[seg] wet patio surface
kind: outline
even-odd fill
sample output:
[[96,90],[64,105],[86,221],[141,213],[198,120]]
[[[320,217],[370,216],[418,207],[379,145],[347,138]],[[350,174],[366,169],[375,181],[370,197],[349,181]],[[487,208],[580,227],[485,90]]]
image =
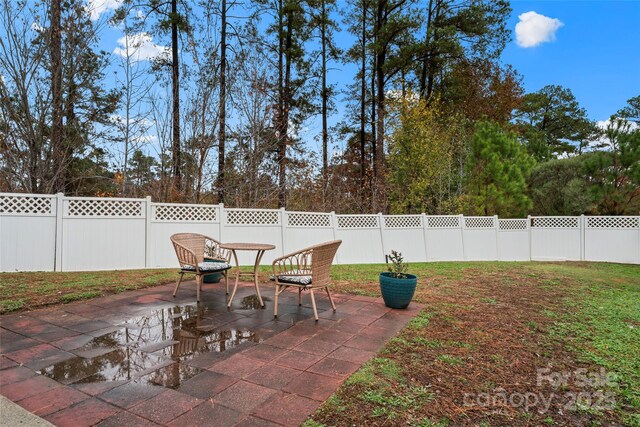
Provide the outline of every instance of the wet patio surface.
[[245,284],[239,288],[231,308],[227,310],[224,284],[204,284],[201,304],[196,304],[194,282],[185,282],[174,299],[171,284],[34,311],[0,317],[0,393],[32,413],[60,426],[130,426],[187,425],[298,426],[351,374],[370,358],[421,309],[415,302],[406,310],[387,309],[380,299],[336,294],[337,313],[332,311],[328,299],[319,292],[316,296],[320,320],[315,323],[307,292],[303,293],[303,307],[297,305],[297,292],[285,292],[280,296],[279,319],[273,319],[272,285],[261,286],[266,308],[260,308],[253,286]]

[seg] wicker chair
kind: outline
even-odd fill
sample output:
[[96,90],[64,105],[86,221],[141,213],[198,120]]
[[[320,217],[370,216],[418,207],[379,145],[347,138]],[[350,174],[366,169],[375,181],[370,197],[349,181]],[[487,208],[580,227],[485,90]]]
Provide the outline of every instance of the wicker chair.
[[274,317],[278,316],[278,297],[287,287],[298,287],[298,303],[301,305],[301,292],[309,289],[315,320],[319,320],[314,293],[315,289],[325,289],[334,311],[336,310],[335,304],[329,290],[330,270],[333,260],[341,241],[337,240],[309,247],[273,260],[273,274],[271,278],[275,283]]
[[[180,266],[180,277],[175,287],[173,295],[175,297],[183,278],[184,274],[196,274],[196,280],[197,301],[200,302],[200,291],[202,287],[203,280],[203,276],[215,273],[222,273],[225,279],[226,287],[226,293],[229,294],[229,289],[227,277],[227,270],[231,269],[230,260],[231,252],[219,247],[220,242],[210,237],[194,233],[179,233],[171,236],[171,241],[174,247]],[[209,259],[213,259],[218,262],[204,261],[205,257]]]

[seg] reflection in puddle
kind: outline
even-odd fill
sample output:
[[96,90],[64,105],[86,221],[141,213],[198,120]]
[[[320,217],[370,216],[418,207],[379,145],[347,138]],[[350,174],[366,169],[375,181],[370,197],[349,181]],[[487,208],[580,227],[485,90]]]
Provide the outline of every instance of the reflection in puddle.
[[[250,310],[265,309],[266,306],[261,306],[258,296],[254,294],[241,298],[240,303],[240,309],[245,310]],[[271,301],[271,299],[267,297],[262,297],[263,302]]]
[[223,326],[216,328],[208,327],[207,320],[201,317],[209,312],[207,307],[191,305],[157,310],[148,315],[128,319],[119,330],[95,338],[85,345],[72,351],[79,356],[55,364],[41,370],[40,373],[64,384],[130,380],[136,380],[171,388],[176,388],[183,382],[201,372],[203,370],[182,363],[204,353],[223,352],[247,342],[258,342],[259,338],[255,332],[248,329]]

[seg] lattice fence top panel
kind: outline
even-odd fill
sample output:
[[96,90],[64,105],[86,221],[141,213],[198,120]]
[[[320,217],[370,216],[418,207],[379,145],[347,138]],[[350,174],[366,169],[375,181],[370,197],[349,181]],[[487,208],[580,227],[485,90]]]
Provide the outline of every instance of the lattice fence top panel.
[[522,230],[527,230],[527,219],[499,219],[499,230],[505,231]]
[[468,228],[474,228],[478,229],[485,228],[494,228],[494,217],[464,217],[465,227]]
[[54,197],[23,196],[21,195],[2,195],[0,198],[0,214],[13,214],[36,215],[54,215],[55,213]]
[[234,225],[280,225],[280,215],[278,211],[260,210],[232,210],[230,209],[226,211],[227,219],[227,224]]
[[535,228],[579,228],[579,218],[575,217],[533,217],[531,226]]
[[144,209],[145,201],[134,200],[110,199],[68,199],[65,215],[69,217],[99,217],[122,218],[144,218]]
[[337,218],[338,228],[379,228],[378,215],[338,215]]
[[429,228],[460,228],[460,216],[428,216],[427,219],[427,223]]
[[292,212],[287,215],[288,219],[286,224],[291,227],[331,227],[331,214],[321,213],[310,213]]
[[387,228],[422,228],[422,224],[421,215],[386,215],[388,216],[383,216],[384,220],[384,226]]
[[170,222],[174,221],[195,222],[218,222],[218,208],[214,206],[209,206],[203,205],[199,206],[189,205],[163,204],[154,204],[154,216],[152,219],[155,221],[163,221]]
[[606,217],[587,217],[587,228],[617,228],[621,229],[638,228],[640,225],[640,217],[614,217],[608,216]]

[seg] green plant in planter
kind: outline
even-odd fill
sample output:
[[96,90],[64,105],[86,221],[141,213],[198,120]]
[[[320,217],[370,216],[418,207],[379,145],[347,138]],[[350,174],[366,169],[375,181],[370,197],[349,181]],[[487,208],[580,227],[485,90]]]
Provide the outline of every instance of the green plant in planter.
[[380,273],[380,287],[382,296],[385,303],[388,307],[400,309],[406,308],[409,304],[415,292],[417,281],[417,276],[407,273],[408,267],[401,253],[394,250],[392,250],[390,255],[386,256],[388,271]]
[[397,278],[407,278],[408,264],[404,262],[404,258],[400,252],[392,250],[390,255],[386,256],[388,271],[392,277]]

